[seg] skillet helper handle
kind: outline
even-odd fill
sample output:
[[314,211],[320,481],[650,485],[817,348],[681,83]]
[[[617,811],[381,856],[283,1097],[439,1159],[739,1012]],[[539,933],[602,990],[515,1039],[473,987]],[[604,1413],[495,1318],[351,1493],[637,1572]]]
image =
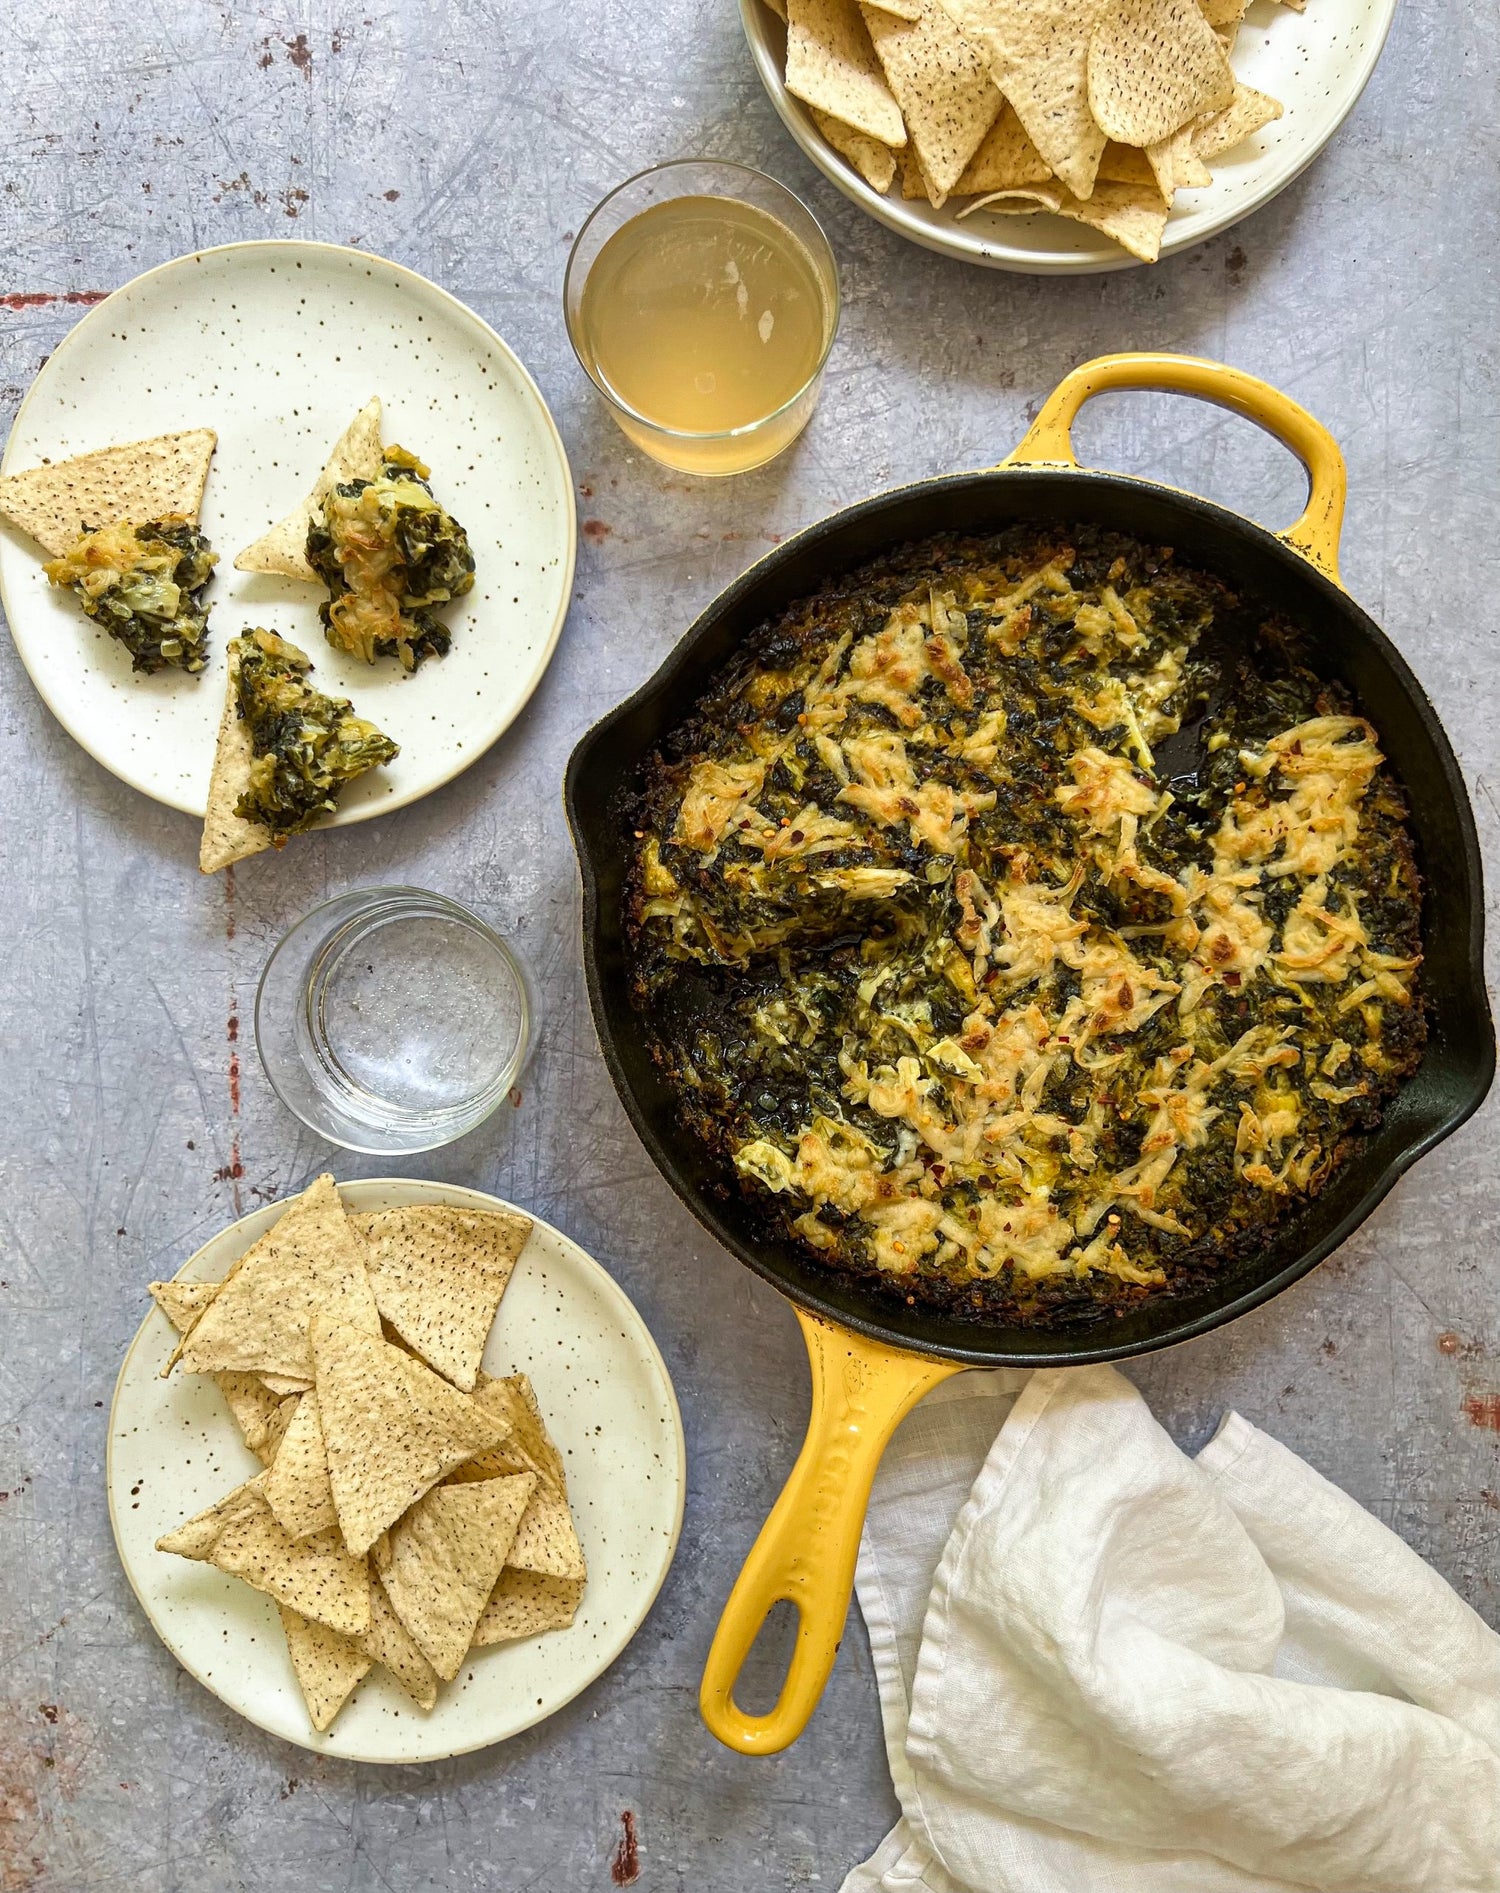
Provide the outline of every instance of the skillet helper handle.
[[1072,426],[1084,403],[1097,394],[1125,390],[1180,392],[1241,414],[1278,439],[1302,462],[1309,479],[1309,500],[1300,518],[1278,537],[1339,585],[1338,552],[1347,488],[1347,472],[1342,454],[1332,435],[1307,410],[1265,381],[1236,368],[1210,360],[1162,352],[1130,352],[1096,358],[1071,371],[1049,396],[1026,436],[1001,466],[1077,465],[1071,438]]
[[[957,1363],[932,1360],[872,1341],[798,1311],[812,1371],[812,1411],[802,1451],[730,1594],[706,1662],[700,1692],[700,1712],[710,1731],[726,1746],[743,1754],[768,1755],[784,1749],[802,1733],[825,1687],[843,1634],[853,1583],[859,1539],[873,1477],[885,1445],[902,1418],[932,1388],[961,1369]],[[779,1700],[765,1715],[748,1715],[734,1700],[734,1685],[769,1610],[783,1599],[795,1605],[799,1618],[795,1647]]]

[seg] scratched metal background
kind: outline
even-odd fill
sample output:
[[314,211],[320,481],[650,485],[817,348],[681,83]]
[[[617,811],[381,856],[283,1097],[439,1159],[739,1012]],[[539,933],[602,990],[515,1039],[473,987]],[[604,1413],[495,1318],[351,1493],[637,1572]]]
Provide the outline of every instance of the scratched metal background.
[[[200,880],[192,824],[119,786],[57,729],[3,643],[0,851],[0,1893],[358,1890],[572,1893],[607,1886],[625,1809],[638,1821],[642,1889],[834,1889],[893,1819],[864,1635],[852,1633],[812,1730],[782,1759],[747,1762],[717,1748],[697,1722],[694,1685],[719,1602],[795,1451],[807,1384],[789,1310],[703,1236],[648,1166],[603,1075],[578,974],[576,881],[558,796],[563,761],[579,732],[648,673],[702,604],[774,538],[881,484],[997,459],[1065,368],[1100,350],[1159,344],[1217,354],[1276,380],[1335,428],[1352,465],[1347,580],[1408,653],[1449,723],[1496,869],[1499,825],[1500,368],[1494,318],[1499,236],[1496,6],[1405,0],[1375,82],[1332,148],[1281,200],[1225,237],[1156,270],[1052,283],[967,270],[904,244],[855,212],[799,159],[756,86],[729,1],[665,0],[653,10],[594,0],[378,0],[222,6],[201,0],[2,0],[0,79],[0,398],[6,418],[84,300],[194,246],[275,234],[359,244],[416,266],[471,303],[513,343],[552,403],[571,455],[584,523],[576,599],[556,662],[520,724],[458,782],[404,813]],[[652,1620],[612,1672],[547,1726],[485,1755],[402,1772],[321,1763],[244,1725],[180,1672],[146,1627],[115,1562],[103,1487],[105,1416],[118,1361],[147,1304],[143,1288],[244,1207],[295,1189],[330,1160],[347,1177],[389,1167],[332,1155],[277,1108],[238,1024],[268,948],[291,919],[334,890],[373,880],[418,880],[474,903],[523,936],[542,978],[548,1037],[517,1116],[412,1169],[499,1191],[553,1219],[607,1262],[639,1304],[674,1371],[688,1427],[692,1479],[683,1549]],[[1496,1293],[1497,1117],[1492,1109],[1425,1162],[1338,1257],[1269,1309],[1138,1371],[1159,1415],[1194,1443],[1232,1402],[1402,1531],[1492,1622],[1500,1618],[1500,1293]],[[821,413],[795,455],[722,486],[677,479],[630,452],[594,403],[565,343],[558,289],[570,235],[603,190],[646,162],[700,152],[759,162],[805,193],[832,232],[848,301]],[[1098,463],[1167,474],[1280,525],[1297,510],[1291,461],[1246,426],[1184,403],[1130,396],[1089,413],[1082,446]]]

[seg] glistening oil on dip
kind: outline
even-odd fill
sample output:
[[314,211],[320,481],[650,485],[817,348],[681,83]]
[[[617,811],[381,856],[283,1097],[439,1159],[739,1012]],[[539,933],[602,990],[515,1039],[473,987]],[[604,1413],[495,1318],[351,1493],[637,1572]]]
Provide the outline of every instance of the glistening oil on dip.
[[874,1278],[902,1298],[1011,1321],[1078,1321],[1204,1281],[1249,1252],[1343,1163],[1421,1055],[1420,885],[1401,792],[1357,703],[1306,665],[1297,629],[1157,547],[1085,527],[926,542],[835,582],[769,623],[645,770],[627,907],[634,987],[685,1123],[723,1158],[724,1179],[830,1267]]

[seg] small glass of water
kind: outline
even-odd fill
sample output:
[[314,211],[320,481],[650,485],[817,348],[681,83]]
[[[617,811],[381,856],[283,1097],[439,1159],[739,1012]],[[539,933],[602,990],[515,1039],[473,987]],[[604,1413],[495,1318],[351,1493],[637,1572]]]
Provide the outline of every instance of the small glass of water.
[[279,1099],[309,1128],[343,1148],[375,1154],[413,1153],[445,1145],[473,1130],[492,1114],[515,1088],[533,1041],[535,1012],[527,972],[509,945],[472,911],[441,895],[408,886],[355,889],[312,910],[283,937],[262,971],[254,1017],[257,1047],[268,1078]]

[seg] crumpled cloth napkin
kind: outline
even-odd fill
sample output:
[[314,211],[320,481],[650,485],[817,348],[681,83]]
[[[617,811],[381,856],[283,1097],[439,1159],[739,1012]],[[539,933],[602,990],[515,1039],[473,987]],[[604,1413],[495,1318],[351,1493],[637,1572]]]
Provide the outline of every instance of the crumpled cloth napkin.
[[964,1374],[938,1388],[898,1429],[877,1477],[861,1550],[857,1589],[875,1657],[890,1764],[903,1818],[842,1893],[1332,1893],[1500,1893],[1500,1638],[1399,1538],[1285,1448],[1232,1412],[1196,1460],[1182,1455],[1129,1382],[1109,1368]]

